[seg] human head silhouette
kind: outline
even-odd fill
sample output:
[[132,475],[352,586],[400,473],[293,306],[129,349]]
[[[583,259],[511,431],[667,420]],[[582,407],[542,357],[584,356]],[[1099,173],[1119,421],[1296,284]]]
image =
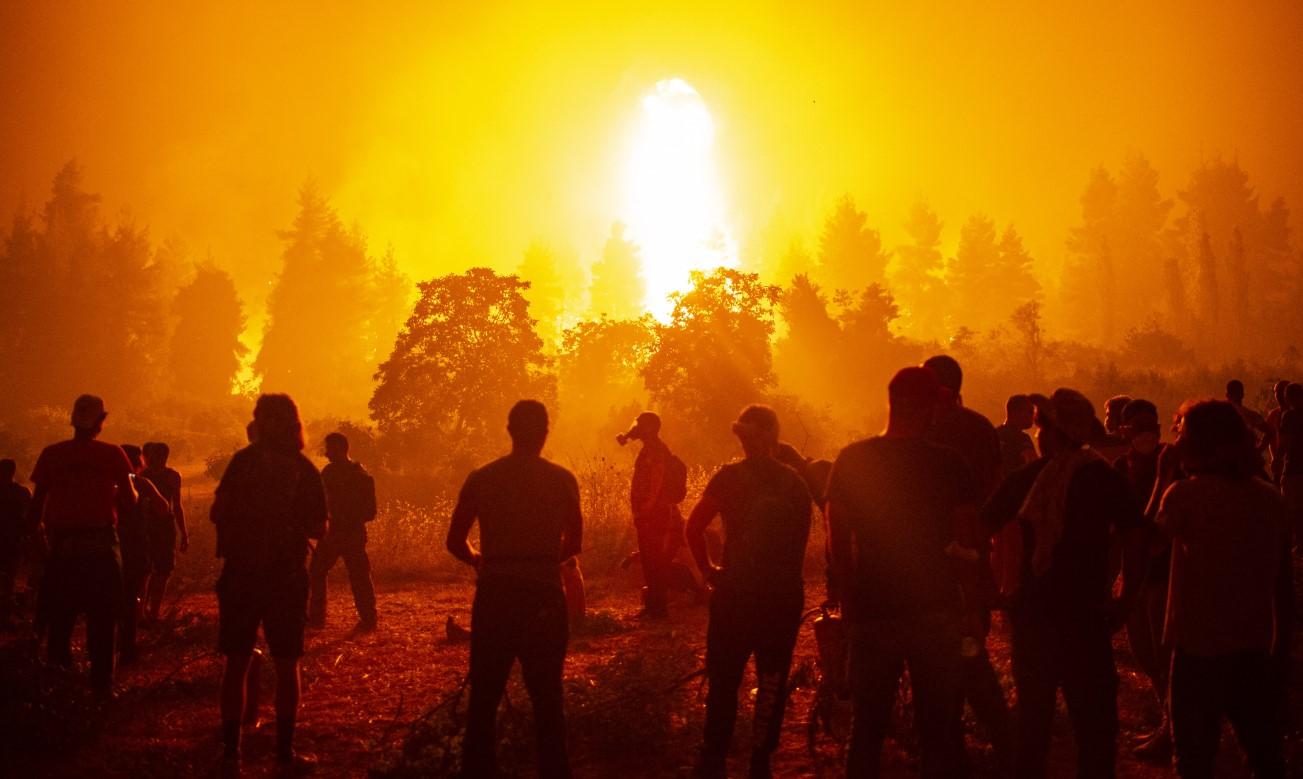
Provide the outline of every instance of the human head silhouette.
[[256,402],[254,413],[255,436],[258,443],[276,450],[298,452],[304,448],[302,425],[296,405],[288,394],[265,394],[260,396]]
[[753,404],[744,408],[732,426],[732,431],[738,438],[748,456],[765,455],[772,456],[778,447],[780,430],[778,416],[771,407],[760,404]]
[[12,459],[0,459],[0,483],[7,483],[12,482],[16,473],[16,462]]
[[889,432],[906,435],[921,435],[932,423],[939,397],[944,391],[932,368],[924,367],[906,367],[898,371],[888,385],[889,413]]
[[948,355],[936,355],[929,358],[923,363],[923,367],[931,370],[942,391],[938,393],[938,402],[958,402],[961,394],[963,378],[963,371],[957,360]]
[[70,423],[78,437],[96,437],[102,430],[102,426],[107,415],[103,400],[97,396],[88,394],[83,394],[76,399],[70,417]]
[[1233,379],[1227,382],[1225,393],[1227,399],[1237,405],[1242,403],[1245,396],[1245,388],[1243,383],[1237,379]]
[[349,450],[349,441],[345,435],[336,431],[325,436],[324,441],[325,454],[328,460],[335,463],[347,461]]
[[542,402],[526,398],[517,402],[509,411],[507,429],[513,443],[513,452],[536,455],[540,453],[548,435],[549,420],[547,410]]
[[1236,477],[1252,476],[1260,467],[1255,451],[1253,438],[1239,413],[1232,404],[1226,401],[1209,400],[1195,403],[1184,410],[1177,445],[1184,468],[1191,474],[1212,474]]

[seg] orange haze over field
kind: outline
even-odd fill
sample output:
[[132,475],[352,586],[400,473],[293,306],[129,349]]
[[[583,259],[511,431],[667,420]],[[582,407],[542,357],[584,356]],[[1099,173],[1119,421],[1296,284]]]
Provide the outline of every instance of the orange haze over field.
[[1218,154],[1241,161],[1266,203],[1281,194],[1296,208],[1303,197],[1303,5],[1293,1],[1252,3],[977,3],[924,8],[908,3],[659,3],[643,8],[607,3],[5,3],[0,9],[0,218],[45,202],[52,173],[75,157],[112,218],[125,208],[159,240],[178,237],[194,259],[208,256],[231,272],[258,320],[302,182],[313,178],[346,221],[360,224],[377,252],[391,245],[400,268],[416,280],[481,264],[511,270],[534,238],[594,260],[621,210],[642,102],[662,79],[681,78],[699,93],[713,120],[718,208],[743,265],[779,251],[799,234],[808,244],[837,196],[850,192],[890,249],[903,241],[901,226],[913,201],[925,197],[946,223],[943,246],[953,250],[960,222],[976,210],[1018,225],[1043,272],[1057,269],[1089,170],[1099,164],[1115,166],[1133,149],[1148,156],[1168,197],[1200,161]]

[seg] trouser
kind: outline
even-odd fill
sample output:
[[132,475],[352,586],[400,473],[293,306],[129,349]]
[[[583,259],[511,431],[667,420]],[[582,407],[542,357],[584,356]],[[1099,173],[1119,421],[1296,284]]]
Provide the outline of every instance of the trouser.
[[1297,554],[1303,547],[1303,475],[1284,475],[1281,480],[1281,491],[1289,513],[1294,537],[1294,548]]
[[644,521],[636,523],[637,538],[639,547],[639,559],[642,567],[646,594],[644,605],[648,611],[662,611],[667,608],[670,579],[670,568],[677,545],[675,535],[679,530],[677,523]]
[[962,699],[967,701],[979,725],[985,730],[998,760],[1003,764],[1011,764],[1015,751],[1015,739],[1014,724],[1007,705],[999,678],[992,664],[984,643],[981,643],[977,655],[961,657],[959,661],[959,682]]
[[14,605],[14,587],[21,557],[22,541],[17,538],[0,539],[0,626],[7,625],[10,621]]
[[1057,692],[1061,687],[1072,725],[1078,753],[1078,777],[1113,777],[1118,724],[1116,702],[1118,681],[1112,651],[1111,634],[1104,616],[1079,610],[1054,616],[1014,614],[1012,621],[1013,670],[1017,694],[1018,750],[1016,776],[1027,779],[1046,777]]
[[144,539],[129,539],[124,537],[121,545],[123,590],[124,597],[121,616],[119,644],[121,652],[128,656],[134,654],[136,647],[137,624],[139,620],[140,610],[139,606],[150,572],[147,547]]
[[464,742],[463,773],[472,779],[496,776],[496,714],[514,662],[519,659],[524,683],[532,704],[538,753],[538,775],[544,779],[569,778],[570,772],[565,741],[562,676],[568,638],[566,603],[561,588],[504,577],[487,577],[478,583],[473,605],[470,668],[470,693]]
[[755,655],[757,686],[753,720],[753,761],[765,761],[778,745],[787,697],[790,666],[799,628],[804,599],[803,591],[774,594],[745,593],[722,588],[712,594],[706,642],[706,670],[709,686],[707,699],[702,765],[718,770],[724,766],[737,715],[738,693],[749,657]]
[[1282,737],[1277,711],[1271,657],[1266,651],[1248,651],[1209,657],[1192,656],[1177,649],[1173,654],[1171,669],[1171,714],[1177,774],[1184,779],[1213,778],[1223,715],[1228,719],[1257,779],[1273,779],[1285,776]]
[[1167,600],[1168,580],[1166,565],[1162,565],[1160,571],[1153,571],[1151,562],[1151,571],[1141,589],[1133,610],[1128,616],[1126,627],[1128,643],[1137,664],[1149,680],[1158,703],[1166,716],[1167,682],[1171,664],[1171,655],[1163,640]]
[[107,689],[112,683],[114,660],[114,640],[115,626],[122,604],[122,577],[116,534],[112,528],[53,534],[51,552],[43,583],[48,598],[49,632],[47,650],[51,663],[71,665],[71,637],[77,614],[85,612],[87,619],[87,647],[91,663],[91,685],[97,689]]
[[363,622],[374,623],[377,618],[375,593],[372,581],[370,563],[366,550],[367,532],[363,527],[344,531],[329,531],[317,546],[310,565],[310,583],[309,620],[318,622],[325,620],[326,610],[328,573],[342,556],[348,572],[354,603],[360,618]]
[[850,625],[853,722],[846,775],[852,779],[879,776],[882,743],[887,733],[903,667],[909,667],[920,759],[920,774],[926,778],[959,777],[967,774],[960,711],[959,680],[960,636],[959,617],[948,615],[928,615],[917,617],[854,622]]

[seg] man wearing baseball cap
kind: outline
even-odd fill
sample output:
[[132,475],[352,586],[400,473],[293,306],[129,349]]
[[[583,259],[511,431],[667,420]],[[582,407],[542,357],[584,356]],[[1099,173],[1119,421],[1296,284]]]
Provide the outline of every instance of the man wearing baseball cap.
[[71,666],[71,636],[77,613],[85,612],[87,620],[87,646],[91,662],[91,687],[99,697],[111,696],[114,659],[115,623],[123,600],[120,556],[116,528],[119,520],[135,510],[136,494],[132,484],[130,464],[121,447],[96,440],[107,415],[101,398],[85,394],[76,399],[70,421],[75,433],[72,439],[45,447],[30,478],[36,487],[32,502],[33,522],[47,534],[51,552],[42,588],[49,615],[48,656],[53,664]]
[[969,466],[958,452],[928,440],[941,387],[934,372],[925,366],[901,369],[888,385],[889,415],[885,433],[846,446],[834,461],[827,492],[830,545],[836,589],[841,595],[851,640],[851,672],[854,715],[847,770],[847,776],[878,776],[881,751],[903,667],[909,666],[919,744],[920,772],[923,777],[953,777],[965,774],[959,683],[964,597],[960,574],[952,555],[958,541],[973,545],[961,530],[975,522],[978,491]]
[[[1010,609],[1018,734],[1017,777],[1046,776],[1057,692],[1062,689],[1073,725],[1080,776],[1113,776],[1117,733],[1117,679],[1111,637],[1130,611],[1143,578],[1144,558],[1139,501],[1125,477],[1088,444],[1098,439],[1100,424],[1091,401],[1077,391],[1061,387],[1049,397],[1034,396],[1042,457],[1005,480],[983,509],[984,530],[992,533],[1017,520],[1025,540],[1019,588],[1013,595]],[[1109,550],[1115,533],[1124,540],[1124,585],[1121,600],[1112,601]]]

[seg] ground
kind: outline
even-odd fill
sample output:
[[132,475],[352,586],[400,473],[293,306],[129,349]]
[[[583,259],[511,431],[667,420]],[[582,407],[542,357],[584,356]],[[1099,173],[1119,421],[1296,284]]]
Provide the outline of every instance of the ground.
[[[355,618],[341,571],[336,571],[330,602],[331,618],[326,629],[311,633],[304,663],[299,746],[319,759],[317,777],[444,775],[458,749],[458,727],[465,700],[457,696],[467,665],[468,643],[448,640],[447,620],[468,627],[471,580],[452,575],[441,581],[380,582],[381,629],[373,633],[352,634]],[[31,642],[10,638],[0,648],[0,680],[18,693],[14,727],[4,727],[6,763],[35,776],[201,776],[213,773],[220,754],[215,712],[220,663],[214,653],[216,605],[212,594],[196,592],[177,598],[166,622],[146,632],[142,662],[119,674],[120,697],[101,709],[91,704],[77,678],[38,664]],[[628,578],[617,574],[590,582],[590,621],[572,639],[566,674],[568,713],[575,773],[581,777],[685,777],[698,744],[704,708],[703,680],[695,676],[704,652],[705,609],[686,601],[678,604],[670,621],[646,625],[636,620],[637,592]],[[814,632],[806,625],[796,652],[797,683],[774,769],[781,776],[841,776],[839,744],[823,736],[812,753],[807,747],[806,727],[813,698]],[[1120,641],[1121,699],[1120,776],[1167,777],[1169,769],[1136,763],[1126,746],[1151,725],[1154,711]],[[502,715],[504,764],[520,776],[532,776],[526,696],[518,678],[513,680]],[[271,776],[272,727],[265,725],[247,739],[245,776]],[[1055,775],[1071,776],[1072,745],[1065,714],[1060,710],[1055,745]],[[732,766],[740,772],[749,735],[749,686],[745,686]],[[889,742],[886,756],[887,776],[915,775],[907,750]],[[1245,776],[1231,740],[1224,745],[1221,776]],[[981,774],[991,775],[991,758],[974,731],[969,744]],[[998,628],[991,643],[997,667],[1008,680],[1007,647]],[[270,663],[263,676],[266,718],[270,718]]]

